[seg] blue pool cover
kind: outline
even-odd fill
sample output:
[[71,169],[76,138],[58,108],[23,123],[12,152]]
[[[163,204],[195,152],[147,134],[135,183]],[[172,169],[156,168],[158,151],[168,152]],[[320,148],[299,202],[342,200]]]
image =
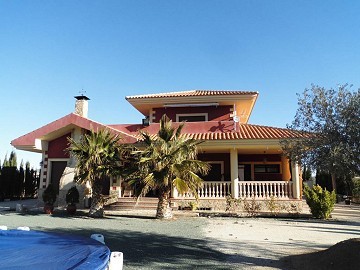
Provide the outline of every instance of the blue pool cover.
[[107,268],[108,263],[111,253],[108,247],[97,241],[90,238],[86,238],[67,234],[51,233],[38,231],[0,230],[0,269],[6,270],[25,269],[39,270],[66,269],[102,270]]

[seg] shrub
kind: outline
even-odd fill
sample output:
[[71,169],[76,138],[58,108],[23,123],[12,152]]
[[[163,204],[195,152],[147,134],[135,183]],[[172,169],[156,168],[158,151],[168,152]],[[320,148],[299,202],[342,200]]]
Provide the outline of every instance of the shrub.
[[353,181],[353,186],[352,193],[353,197],[358,198],[360,198],[360,177],[355,177],[354,179],[353,177],[352,183]]
[[249,201],[245,199],[244,198],[244,202],[243,207],[246,212],[247,212],[248,216],[254,217],[255,216],[256,216],[261,209],[261,203],[256,201],[255,197],[254,197]]
[[264,203],[265,203],[266,208],[270,211],[272,215],[276,215],[275,216],[279,214],[281,210],[281,205],[278,201],[278,200],[275,196],[271,196],[270,199],[266,199]]
[[189,206],[193,212],[194,211],[197,210],[198,206],[198,203],[194,201],[190,201],[189,204]]
[[53,205],[55,203],[57,196],[56,192],[52,184],[49,184],[47,188],[44,191],[42,195],[42,198],[45,204]]
[[226,203],[225,212],[236,212],[236,211],[239,207],[241,203],[241,199],[240,198],[238,199],[232,198],[231,195],[227,195],[229,196],[226,196]]
[[312,189],[306,186],[304,186],[304,193],[306,197],[306,201],[310,208],[311,213],[314,218],[327,219],[329,218],[332,211],[333,211],[334,205],[336,201],[336,195],[334,191],[330,192],[325,189],[323,189],[318,185],[314,185]]
[[66,203],[72,205],[73,205],[77,203],[79,203],[79,192],[77,188],[75,187],[77,186],[72,186],[74,187],[71,187],[68,191],[66,195]]

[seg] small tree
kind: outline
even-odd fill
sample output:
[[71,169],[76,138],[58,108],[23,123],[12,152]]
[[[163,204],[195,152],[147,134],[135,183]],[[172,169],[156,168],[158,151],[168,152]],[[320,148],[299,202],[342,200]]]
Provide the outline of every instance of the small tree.
[[56,200],[57,196],[57,194],[52,184],[50,183],[44,191],[42,195],[42,198],[45,204],[44,207],[44,212],[48,214],[52,214],[54,209],[54,204]]
[[55,189],[54,190],[53,184],[49,184],[42,194],[42,198],[45,204],[55,205],[54,204],[56,200],[57,196]]
[[66,195],[67,211],[68,214],[73,215],[75,214],[77,209],[76,204],[77,203],[79,203],[79,192],[75,185],[74,186],[70,188],[66,194]]
[[306,89],[302,95],[298,95],[298,108],[294,120],[289,128],[297,130],[303,134],[303,138],[296,140],[283,140],[282,143],[284,150],[289,156],[293,160],[306,165],[313,170],[320,170],[331,174],[332,189],[336,191],[336,177],[340,176],[360,174],[360,104],[360,90],[351,92],[348,85],[344,85],[340,86],[335,90],[312,85],[311,89]]
[[318,185],[316,185],[311,188],[304,186],[304,192],[306,199],[306,201],[310,208],[311,213],[314,218],[327,219],[329,218],[332,211],[333,211],[334,205],[336,201],[336,195],[334,191],[330,192],[325,189],[323,189]]
[[66,203],[70,205],[76,205],[74,204],[79,203],[79,195],[80,197],[78,189],[77,190],[76,186],[72,186],[74,187],[71,187],[68,191],[66,195]]
[[102,193],[103,183],[109,176],[120,173],[119,172],[118,168],[121,167],[121,148],[119,144],[120,137],[111,133],[108,129],[102,129],[97,131],[91,131],[83,136],[79,142],[71,138],[69,138],[70,147],[68,149],[77,160],[76,171],[76,181],[80,184],[84,184],[88,181],[91,185],[93,197],[89,212],[89,216],[94,217],[104,217],[104,199]]
[[38,184],[39,180],[38,178],[37,171],[35,170],[30,168],[30,163],[27,161],[25,165],[25,184],[24,182],[25,190],[25,197],[30,198],[36,197],[35,196],[38,188]]
[[149,135],[148,133],[140,132],[145,149],[141,151],[135,151],[136,160],[135,158],[135,166],[139,169],[133,174],[127,177],[131,179],[134,175],[136,178],[129,181],[129,183],[135,186],[138,196],[146,195],[151,190],[157,192],[159,201],[158,202],[156,217],[160,219],[167,219],[172,217],[171,202],[171,190],[174,186],[180,193],[190,191],[197,197],[197,189],[202,185],[202,180],[198,173],[202,175],[207,174],[210,167],[207,163],[196,159],[197,155],[197,146],[203,142],[192,139],[188,139],[182,136],[181,133],[184,123],[176,127],[172,127],[172,121],[164,114],[160,121],[160,128],[156,137]]

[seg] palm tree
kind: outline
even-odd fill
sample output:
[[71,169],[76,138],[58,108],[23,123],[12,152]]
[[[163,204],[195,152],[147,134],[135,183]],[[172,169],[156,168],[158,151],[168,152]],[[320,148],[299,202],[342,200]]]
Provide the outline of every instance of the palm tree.
[[170,203],[171,190],[173,186],[181,193],[189,191],[193,193],[197,199],[197,189],[202,185],[202,180],[197,173],[204,175],[208,172],[210,166],[205,162],[196,159],[197,153],[197,145],[203,142],[191,139],[187,139],[180,134],[185,123],[181,123],[177,128],[172,126],[172,122],[165,114],[160,121],[160,128],[156,136],[152,136],[145,132],[140,132],[145,149],[141,151],[134,152],[138,157],[137,165],[138,169],[137,173],[138,179],[128,181],[137,188],[137,196],[144,196],[151,190],[156,191],[159,199],[156,216],[157,218],[166,219],[172,217],[172,213]]
[[70,146],[68,150],[76,159],[76,175],[75,180],[81,184],[89,183],[92,189],[93,196],[89,212],[89,216],[94,217],[104,217],[104,200],[102,193],[103,181],[109,177],[118,173],[118,168],[120,167],[121,147],[119,143],[120,137],[117,135],[113,135],[108,129],[102,129],[95,132],[92,130],[88,133],[83,135],[79,142],[69,137]]

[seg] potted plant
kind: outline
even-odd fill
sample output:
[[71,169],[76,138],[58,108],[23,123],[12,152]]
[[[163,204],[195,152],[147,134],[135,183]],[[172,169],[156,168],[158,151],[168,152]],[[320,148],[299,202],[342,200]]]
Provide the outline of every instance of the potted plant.
[[56,192],[52,184],[49,184],[47,188],[45,190],[42,195],[42,198],[44,202],[44,212],[48,214],[53,214],[54,206],[57,196]]
[[69,189],[66,195],[67,211],[68,214],[73,215],[75,214],[77,209],[76,207],[76,203],[79,203],[79,192],[75,185],[73,187]]

